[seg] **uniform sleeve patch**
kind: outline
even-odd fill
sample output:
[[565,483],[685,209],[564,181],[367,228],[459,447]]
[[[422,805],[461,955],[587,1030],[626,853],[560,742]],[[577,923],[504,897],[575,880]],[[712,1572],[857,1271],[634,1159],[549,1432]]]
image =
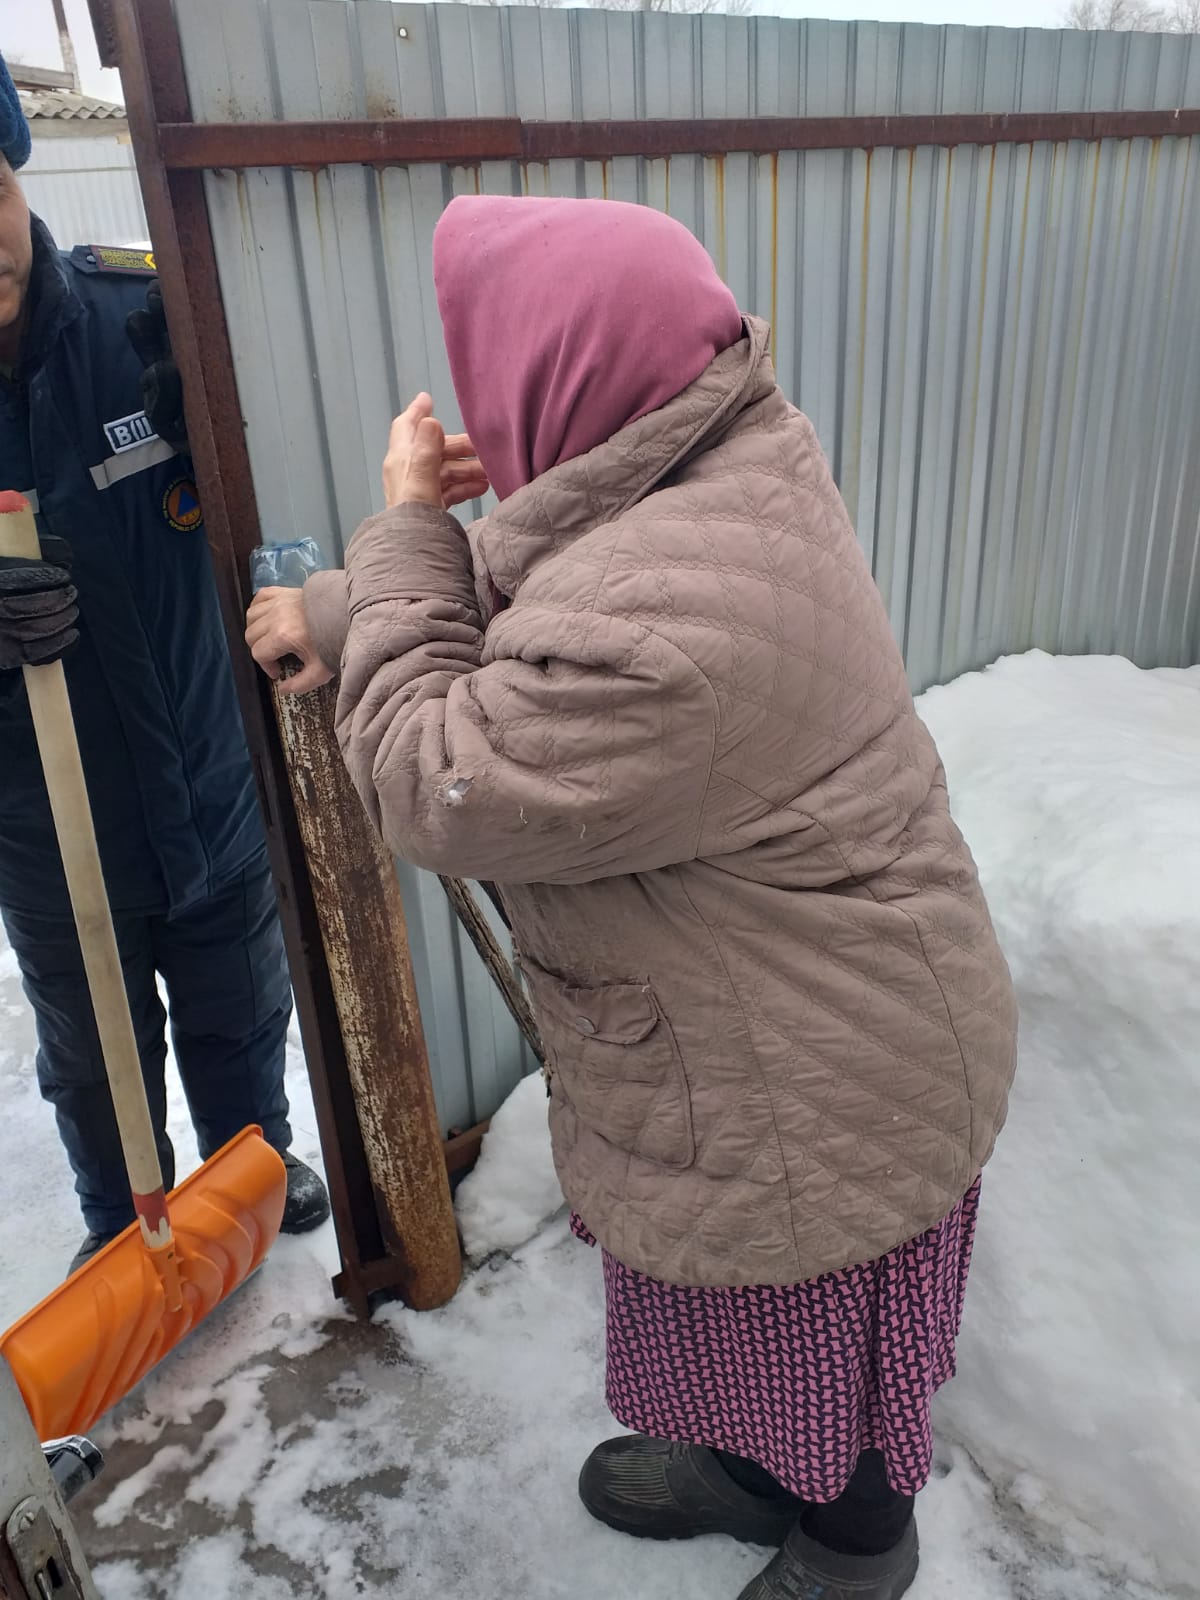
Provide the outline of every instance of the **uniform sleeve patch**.
[[178,478],[170,484],[163,498],[163,513],[170,527],[181,532],[187,532],[196,528],[202,521],[202,512],[195,483],[191,478]]
[[124,417],[104,422],[103,427],[110,446],[114,453],[121,453],[158,436],[143,410]]

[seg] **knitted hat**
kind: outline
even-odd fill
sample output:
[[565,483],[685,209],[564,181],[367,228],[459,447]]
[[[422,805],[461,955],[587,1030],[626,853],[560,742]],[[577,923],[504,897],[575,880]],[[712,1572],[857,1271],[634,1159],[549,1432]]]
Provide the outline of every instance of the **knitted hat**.
[[0,56],[0,151],[13,169],[18,169],[28,160],[31,153],[31,138],[30,129],[20,104],[19,97],[11,76],[2,56]]

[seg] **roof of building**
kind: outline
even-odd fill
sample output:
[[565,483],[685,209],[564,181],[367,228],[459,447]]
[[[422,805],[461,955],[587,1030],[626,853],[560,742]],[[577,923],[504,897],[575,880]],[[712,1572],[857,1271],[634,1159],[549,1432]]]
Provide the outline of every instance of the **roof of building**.
[[125,121],[125,107],[87,95],[58,89],[19,90],[19,100],[26,116],[32,123],[39,120],[72,121]]

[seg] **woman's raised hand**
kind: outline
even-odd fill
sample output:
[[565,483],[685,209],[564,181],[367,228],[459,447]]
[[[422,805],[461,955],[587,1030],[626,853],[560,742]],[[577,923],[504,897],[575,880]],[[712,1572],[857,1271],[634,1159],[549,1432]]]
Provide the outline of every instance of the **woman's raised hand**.
[[490,485],[467,434],[448,435],[433,415],[432,397],[422,392],[392,424],[383,470],[383,483],[387,507],[416,502],[447,509],[482,496]]

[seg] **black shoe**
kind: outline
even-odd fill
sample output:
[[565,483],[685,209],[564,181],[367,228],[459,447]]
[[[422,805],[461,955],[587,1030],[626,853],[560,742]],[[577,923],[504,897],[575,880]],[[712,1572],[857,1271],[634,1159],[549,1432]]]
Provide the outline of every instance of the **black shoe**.
[[793,1528],[781,1550],[755,1579],[743,1590],[739,1600],[900,1600],[914,1582],[920,1560],[915,1522],[911,1522],[896,1547],[882,1555],[858,1556],[835,1553],[808,1537],[798,1525]]
[[89,1231],[84,1240],[72,1259],[68,1269],[68,1277],[73,1274],[82,1266],[115,1238],[119,1237],[117,1233],[99,1234]]
[[701,1446],[669,1443],[635,1434],[607,1441],[594,1450],[582,1469],[578,1493],[590,1514],[608,1526],[634,1536],[658,1540],[684,1539],[717,1532],[746,1542],[766,1546],[782,1544],[803,1509],[803,1503],[790,1498],[772,1501],[739,1487],[720,1465],[713,1451]]
[[283,1152],[282,1156],[287,1172],[287,1194],[281,1227],[283,1234],[298,1234],[314,1230],[330,1216],[330,1202],[325,1186],[318,1174],[303,1163],[292,1152]]

